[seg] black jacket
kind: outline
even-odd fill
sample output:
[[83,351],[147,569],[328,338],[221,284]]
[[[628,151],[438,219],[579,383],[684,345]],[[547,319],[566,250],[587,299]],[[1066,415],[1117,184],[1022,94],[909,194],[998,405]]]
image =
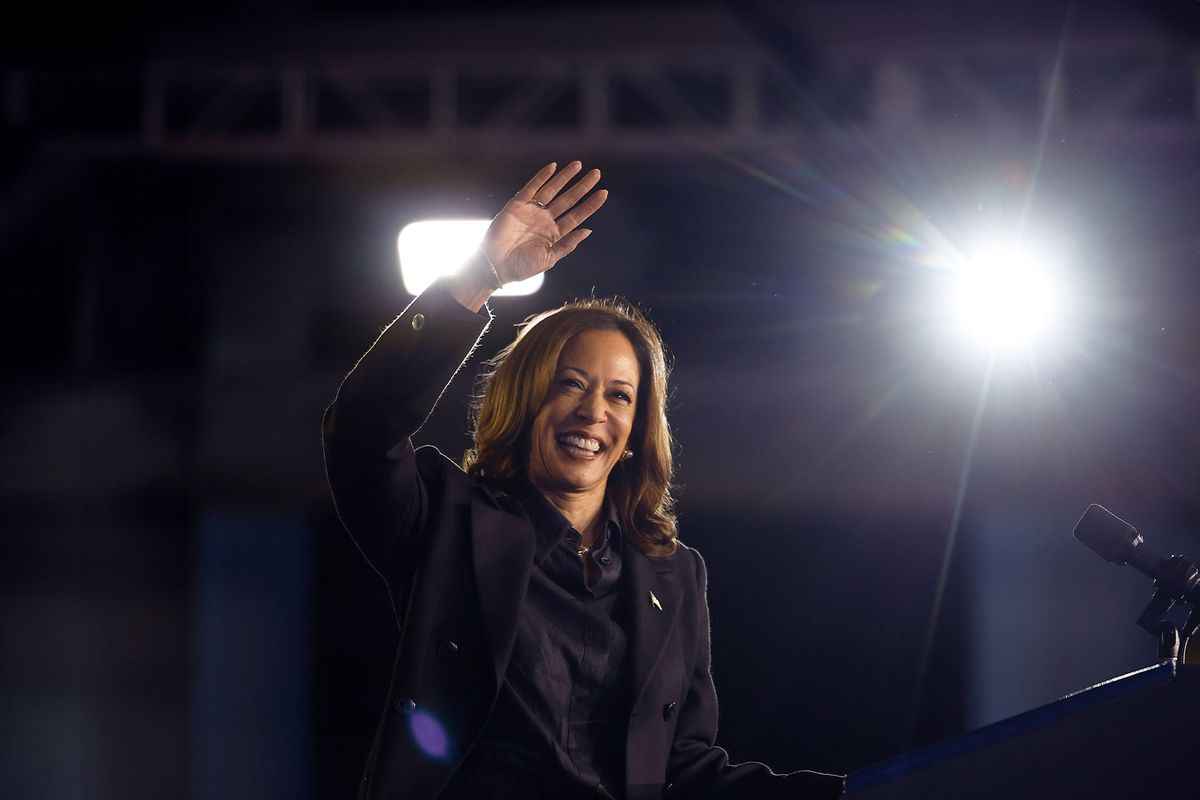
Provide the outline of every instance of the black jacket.
[[[435,799],[479,734],[492,709],[510,657],[533,561],[534,529],[520,503],[476,481],[431,446],[414,450],[410,439],[487,327],[487,317],[467,311],[437,284],[413,302],[381,336],[345,380],[323,421],[327,472],[341,519],[370,564],[385,580],[402,629],[387,702],[364,773],[360,798]],[[709,630],[704,562],[696,551],[682,545],[670,558],[650,558],[626,544],[622,591],[630,592],[632,614],[629,650],[633,702],[626,736],[626,792],[629,800],[669,797],[837,797],[842,778],[804,771],[779,777],[757,762],[731,766],[724,750],[714,746],[718,705],[709,669]]]

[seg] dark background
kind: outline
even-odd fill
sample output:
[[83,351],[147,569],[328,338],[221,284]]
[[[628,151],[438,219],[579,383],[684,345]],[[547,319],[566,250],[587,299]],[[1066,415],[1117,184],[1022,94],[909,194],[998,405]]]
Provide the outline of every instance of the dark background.
[[[7,797],[347,797],[354,791],[386,690],[396,631],[384,589],[338,525],[324,482],[317,424],[341,377],[381,327],[407,304],[394,247],[399,228],[422,217],[489,216],[547,159],[601,166],[611,195],[590,239],[531,298],[495,299],[492,332],[419,437],[456,456],[466,444],[466,403],[475,368],[525,315],[583,294],[623,294],[651,313],[672,349],[682,537],[709,561],[714,671],[723,709],[719,740],[737,759],[844,771],[1025,710],[1153,661],[1155,641],[1133,624],[1152,587],[1132,571],[1106,566],[1070,537],[1086,504],[1099,501],[1139,526],[1159,551],[1200,555],[1197,274],[1200,263],[1200,98],[1196,3],[786,3],[548,4],[296,2],[92,8],[40,4],[4,12],[0,170],[0,260],[4,278],[0,531],[0,788]],[[938,296],[980,230],[1058,238],[1068,299],[1056,340],[994,363],[943,326]]]

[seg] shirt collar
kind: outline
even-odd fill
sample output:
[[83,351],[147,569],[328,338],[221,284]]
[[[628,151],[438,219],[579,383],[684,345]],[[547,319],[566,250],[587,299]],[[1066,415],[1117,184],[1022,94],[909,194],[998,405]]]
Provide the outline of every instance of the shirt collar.
[[[529,515],[535,531],[535,563],[541,563],[554,547],[558,545],[572,528],[571,524],[553,504],[527,480],[522,480],[516,493]],[[613,503],[606,498],[603,511],[607,523],[605,533],[593,548],[599,550],[607,544],[619,553],[622,545],[621,530]]]

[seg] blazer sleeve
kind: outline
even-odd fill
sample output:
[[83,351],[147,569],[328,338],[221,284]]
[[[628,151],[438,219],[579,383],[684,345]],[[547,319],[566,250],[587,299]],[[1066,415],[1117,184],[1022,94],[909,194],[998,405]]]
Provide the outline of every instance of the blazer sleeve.
[[687,696],[680,709],[668,763],[666,797],[731,800],[735,798],[814,800],[840,797],[844,790],[845,776],[804,770],[783,774],[774,773],[767,765],[757,762],[731,763],[727,751],[715,745],[718,714],[717,698],[711,672],[710,625],[706,593],[707,577],[704,561],[696,551],[688,551],[694,561],[698,609],[696,639],[697,650]]
[[406,566],[427,512],[429,487],[422,475],[411,439],[428,418],[441,394],[473,350],[491,320],[487,314],[471,312],[456,301],[442,285],[436,283],[414,300],[382,333],[343,381],[323,420],[322,435],[327,475],[339,517],[368,562],[391,585]]

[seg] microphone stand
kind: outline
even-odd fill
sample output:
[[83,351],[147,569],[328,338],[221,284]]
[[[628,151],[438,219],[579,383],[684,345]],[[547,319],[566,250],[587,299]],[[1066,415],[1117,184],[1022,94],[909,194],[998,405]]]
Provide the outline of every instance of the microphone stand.
[[1190,614],[1182,631],[1172,622],[1164,620],[1159,623],[1157,633],[1159,638],[1158,653],[1158,659],[1160,663],[1171,660],[1180,663],[1189,663],[1187,655],[1187,646],[1200,628],[1200,608],[1194,608]]
[[[1155,580],[1156,590],[1150,601],[1137,620],[1139,626],[1158,637],[1158,658],[1160,662],[1171,660],[1187,663],[1187,644],[1200,628],[1200,605],[1194,605],[1182,630],[1165,617],[1178,602],[1187,602],[1187,598],[1180,594],[1177,587],[1164,585],[1164,580]],[[1196,571],[1196,565],[1180,555],[1172,555],[1167,562],[1172,573],[1184,577]]]
[[1181,663],[1190,663],[1187,657],[1187,645],[1200,629],[1200,606],[1194,606],[1185,624],[1183,631],[1181,631],[1182,643],[1179,655],[1179,659]]

